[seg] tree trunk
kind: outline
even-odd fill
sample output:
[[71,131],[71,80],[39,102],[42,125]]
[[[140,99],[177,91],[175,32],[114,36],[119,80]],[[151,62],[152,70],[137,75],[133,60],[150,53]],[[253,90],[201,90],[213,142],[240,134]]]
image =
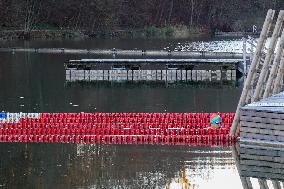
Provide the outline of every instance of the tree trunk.
[[193,25],[193,21],[194,11],[194,0],[191,0],[191,11],[190,24],[190,29]]
[[174,4],[174,0],[171,0],[171,2],[169,12],[168,19],[168,23],[171,23],[171,18]]

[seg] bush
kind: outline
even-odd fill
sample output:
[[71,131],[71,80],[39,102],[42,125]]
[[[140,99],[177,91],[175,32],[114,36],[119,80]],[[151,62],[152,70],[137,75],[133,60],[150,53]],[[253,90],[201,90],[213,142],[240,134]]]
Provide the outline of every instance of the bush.
[[159,36],[160,32],[160,29],[154,26],[151,26],[145,29],[146,37],[155,37]]
[[163,28],[162,29],[163,33],[165,37],[172,37],[174,33],[174,30],[172,26],[167,26]]

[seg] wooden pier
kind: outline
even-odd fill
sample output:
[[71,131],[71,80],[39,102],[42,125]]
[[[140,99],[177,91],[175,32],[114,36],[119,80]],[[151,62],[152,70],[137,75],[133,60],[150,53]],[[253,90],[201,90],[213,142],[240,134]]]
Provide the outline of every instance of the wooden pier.
[[[231,128],[230,135],[238,135],[240,129],[240,135],[241,139],[262,145],[269,146],[274,144],[279,145],[284,144],[284,130],[282,126],[284,123],[283,119],[284,107],[284,93],[280,93],[282,90],[284,70],[284,31],[283,26],[284,16],[284,12],[282,9],[279,13],[276,23],[274,23],[275,10],[269,10],[266,17],[260,37],[258,41],[247,77],[244,86],[236,112],[233,124]],[[264,46],[271,32],[272,34],[268,48]]]
[[157,82],[161,81],[166,82],[177,82],[181,81],[185,82],[192,81],[236,81],[236,70],[223,70],[225,71],[217,70],[118,70],[78,70],[66,69],[66,82],[83,81],[153,81]]
[[284,92],[261,100],[250,104],[240,109],[240,121],[241,129],[240,127],[241,135],[241,141],[246,142],[252,142],[252,141],[256,144],[263,145],[264,142],[266,146],[275,146],[284,147]]
[[284,152],[283,148],[271,148],[263,147],[255,145],[241,143],[239,150],[233,149],[233,153],[235,157],[236,165],[237,166],[241,181],[244,189],[250,189],[257,188],[252,182],[252,178],[257,180],[259,187],[258,188],[265,189],[270,187],[268,187],[268,181],[272,182],[272,188],[275,189],[281,189],[283,186],[284,176]]
[[71,60],[65,63],[66,73],[66,80],[69,81],[220,81],[224,80],[229,81],[236,81],[237,70],[241,61],[236,59],[82,59],[80,60]]
[[204,58],[206,59],[211,58],[218,59],[222,58],[231,59],[242,59],[243,55],[242,53],[228,52],[223,52],[201,51],[177,51],[155,50],[138,50],[132,49],[134,50],[114,49],[82,49],[60,48],[0,48],[0,52],[11,52],[15,53],[18,52],[41,53],[51,53],[56,54],[60,53],[69,54],[79,54],[102,55],[106,55],[129,56],[146,56],[151,57],[155,56],[164,57],[176,57],[199,58]]

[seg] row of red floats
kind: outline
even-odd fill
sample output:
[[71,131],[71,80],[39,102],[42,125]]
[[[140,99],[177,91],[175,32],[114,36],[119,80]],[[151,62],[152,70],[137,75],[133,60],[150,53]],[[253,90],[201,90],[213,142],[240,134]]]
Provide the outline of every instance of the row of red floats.
[[0,128],[0,135],[23,135],[27,134],[29,135],[33,134],[40,135],[51,135],[49,134],[56,135],[54,134],[63,135],[163,135],[167,136],[174,135],[222,135],[220,134],[227,135],[229,132],[229,128],[211,129],[213,128],[195,129],[94,129],[96,128],[90,129],[63,129],[51,128],[43,129],[45,128],[27,129],[7,129]]
[[[5,123],[0,123],[0,142],[51,142],[74,143],[88,143],[111,144],[190,144],[231,143],[235,141],[235,137],[230,137],[228,133],[234,117],[234,113],[218,113],[222,118],[223,123],[221,128],[214,129],[210,128],[210,113],[39,113],[33,118],[21,117],[13,118],[9,117],[9,121]],[[12,122],[14,118],[16,121]]]
[[[79,113],[41,113],[43,119],[44,118],[117,118],[121,117],[140,118],[204,118],[211,117],[209,116],[213,113],[86,113],[83,112]],[[235,113],[217,113],[223,118],[228,117],[234,117]]]
[[[195,123],[187,124],[174,124],[168,123],[170,124],[162,123],[134,123],[130,124],[114,123],[85,123],[87,124],[79,123],[68,124],[54,123],[4,123],[3,125],[2,123],[2,128],[13,129],[27,129],[48,128],[60,128],[65,129],[63,128],[76,129],[90,129],[94,128],[101,129],[122,129],[126,128],[133,129],[149,129],[147,128],[156,129],[169,129],[173,128],[182,129],[201,129],[210,127],[210,123],[205,123],[193,124]],[[229,128],[231,124],[232,123],[224,123],[220,126],[224,128]]]
[[173,135],[169,136],[159,135],[156,136],[150,135],[94,135],[0,135],[0,142],[27,142],[42,143],[40,142],[47,143],[83,143],[87,144],[91,143],[106,144],[209,144],[213,143],[220,144],[230,144],[235,142],[235,138],[227,135],[203,135],[205,136],[197,135],[181,136],[177,135],[177,136]]
[[[22,118],[21,117],[20,122],[25,123],[35,123],[33,122],[40,123],[48,123],[46,122],[55,123],[53,122],[62,123],[91,123],[89,122],[96,123],[112,123],[110,122],[116,123],[114,122],[123,123],[133,123],[137,122],[142,123],[207,123],[211,120],[210,119],[209,117],[205,118],[132,118],[126,117],[124,118],[42,118],[38,119],[34,118]],[[225,123],[229,123],[233,121],[233,117],[228,118],[224,117],[222,119],[224,124]]]

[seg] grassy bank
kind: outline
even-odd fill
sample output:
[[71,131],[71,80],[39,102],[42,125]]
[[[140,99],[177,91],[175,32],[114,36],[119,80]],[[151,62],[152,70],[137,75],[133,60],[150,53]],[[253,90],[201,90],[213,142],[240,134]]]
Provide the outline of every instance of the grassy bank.
[[204,35],[209,35],[209,32],[202,30],[198,28],[189,28],[183,25],[176,26],[171,26],[159,27],[151,26],[141,29],[125,29],[127,30],[118,29],[102,31],[97,31],[75,30],[70,30],[51,28],[53,29],[47,28],[39,28],[32,30],[28,31],[20,30],[0,30],[0,40],[16,40],[45,39],[75,39],[98,38],[169,38],[178,39],[194,37],[198,37]]

